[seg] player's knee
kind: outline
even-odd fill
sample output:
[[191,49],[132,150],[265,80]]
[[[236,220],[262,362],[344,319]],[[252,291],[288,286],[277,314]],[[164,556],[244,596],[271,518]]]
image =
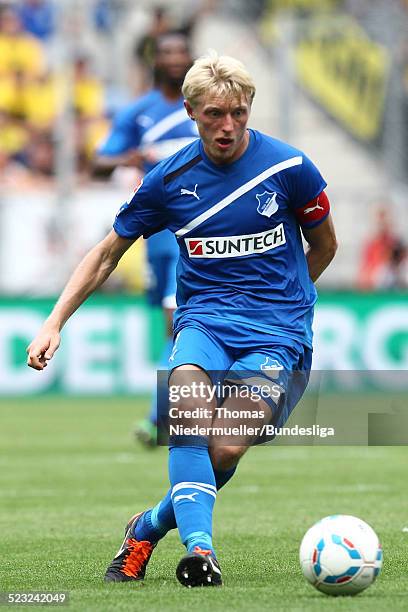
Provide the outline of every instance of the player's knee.
[[237,446],[214,446],[210,448],[210,455],[212,464],[214,469],[221,471],[225,471],[230,469],[236,466],[244,453],[247,447]]
[[198,367],[191,365],[185,365],[177,368],[172,372],[169,383],[170,416],[178,414],[179,418],[187,418],[192,426],[194,419],[199,424],[200,420],[204,420],[211,419],[214,400],[210,395],[211,382],[206,373]]

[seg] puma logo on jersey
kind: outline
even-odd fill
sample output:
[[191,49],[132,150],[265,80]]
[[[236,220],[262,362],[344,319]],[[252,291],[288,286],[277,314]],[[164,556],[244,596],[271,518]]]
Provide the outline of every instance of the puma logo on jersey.
[[286,240],[283,223],[276,227],[260,233],[254,234],[236,236],[216,237],[186,238],[185,243],[190,258],[229,258],[264,253],[285,244]]
[[175,503],[183,499],[187,499],[193,502],[195,502],[197,501],[193,498],[200,493],[196,492],[195,492],[191,494],[186,494],[178,495],[174,497],[173,502]]
[[319,205],[319,200],[317,200],[317,202],[315,206],[313,207],[309,207],[307,208],[303,211],[305,215],[306,215],[312,212],[317,209],[320,210],[324,210],[324,208]]
[[183,195],[190,195],[194,196],[197,200],[200,200],[200,198],[197,193],[197,190],[198,184],[196,184],[193,192],[187,189],[183,188],[181,188],[180,194]]

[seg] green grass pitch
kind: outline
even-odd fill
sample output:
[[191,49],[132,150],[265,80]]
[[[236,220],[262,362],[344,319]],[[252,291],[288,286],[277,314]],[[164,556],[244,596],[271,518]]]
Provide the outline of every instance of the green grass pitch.
[[[408,582],[408,534],[402,531],[408,524],[407,483],[407,447],[288,447],[252,449],[243,460],[234,479],[218,497],[215,514],[214,540],[223,571],[225,586],[220,589],[184,589],[175,579],[175,567],[184,550],[175,532],[169,534],[154,553],[144,584],[105,584],[102,580],[105,569],[121,542],[124,524],[130,515],[156,502],[166,490],[166,448],[149,452],[139,448],[131,437],[132,424],[147,410],[148,401],[131,399],[66,399],[49,397],[27,400],[3,400],[0,404],[0,591],[70,591],[69,610],[87,611],[158,610],[273,610],[313,611],[318,610],[374,611],[407,609]],[[382,573],[376,583],[364,593],[354,598],[331,598],[317,592],[303,579],[298,563],[298,546],[305,530],[319,518],[332,513],[349,513],[361,517],[374,527],[383,543],[385,560]]]

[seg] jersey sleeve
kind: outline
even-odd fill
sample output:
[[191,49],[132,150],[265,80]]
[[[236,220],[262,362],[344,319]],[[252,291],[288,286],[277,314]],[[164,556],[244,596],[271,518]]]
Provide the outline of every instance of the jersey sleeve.
[[98,149],[98,154],[104,156],[112,156],[119,155],[139,146],[141,138],[140,131],[136,122],[136,116],[133,112],[132,115],[127,108],[123,111],[119,111],[114,120],[110,132],[105,140]]
[[306,156],[302,154],[302,164],[296,167],[296,173],[293,174],[291,188],[290,200],[291,206],[300,225],[309,229],[318,225],[326,218],[329,213],[330,208],[328,200],[323,191],[328,185],[313,162]]
[[147,238],[167,227],[167,217],[164,199],[163,179],[159,165],[146,175],[140,182],[126,203],[122,205],[117,214],[113,226],[115,232],[122,237],[132,239],[136,239],[141,236]]

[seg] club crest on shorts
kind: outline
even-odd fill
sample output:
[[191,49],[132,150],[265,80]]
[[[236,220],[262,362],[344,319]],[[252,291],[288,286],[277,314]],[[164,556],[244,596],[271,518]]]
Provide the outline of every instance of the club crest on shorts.
[[277,192],[271,192],[265,191],[261,194],[256,194],[256,198],[258,202],[257,212],[260,214],[269,218],[278,210],[279,206],[276,200],[277,196]]
[[260,369],[269,377],[274,379],[279,377],[279,372],[284,369],[282,365],[275,359],[266,356],[265,361],[260,365]]

